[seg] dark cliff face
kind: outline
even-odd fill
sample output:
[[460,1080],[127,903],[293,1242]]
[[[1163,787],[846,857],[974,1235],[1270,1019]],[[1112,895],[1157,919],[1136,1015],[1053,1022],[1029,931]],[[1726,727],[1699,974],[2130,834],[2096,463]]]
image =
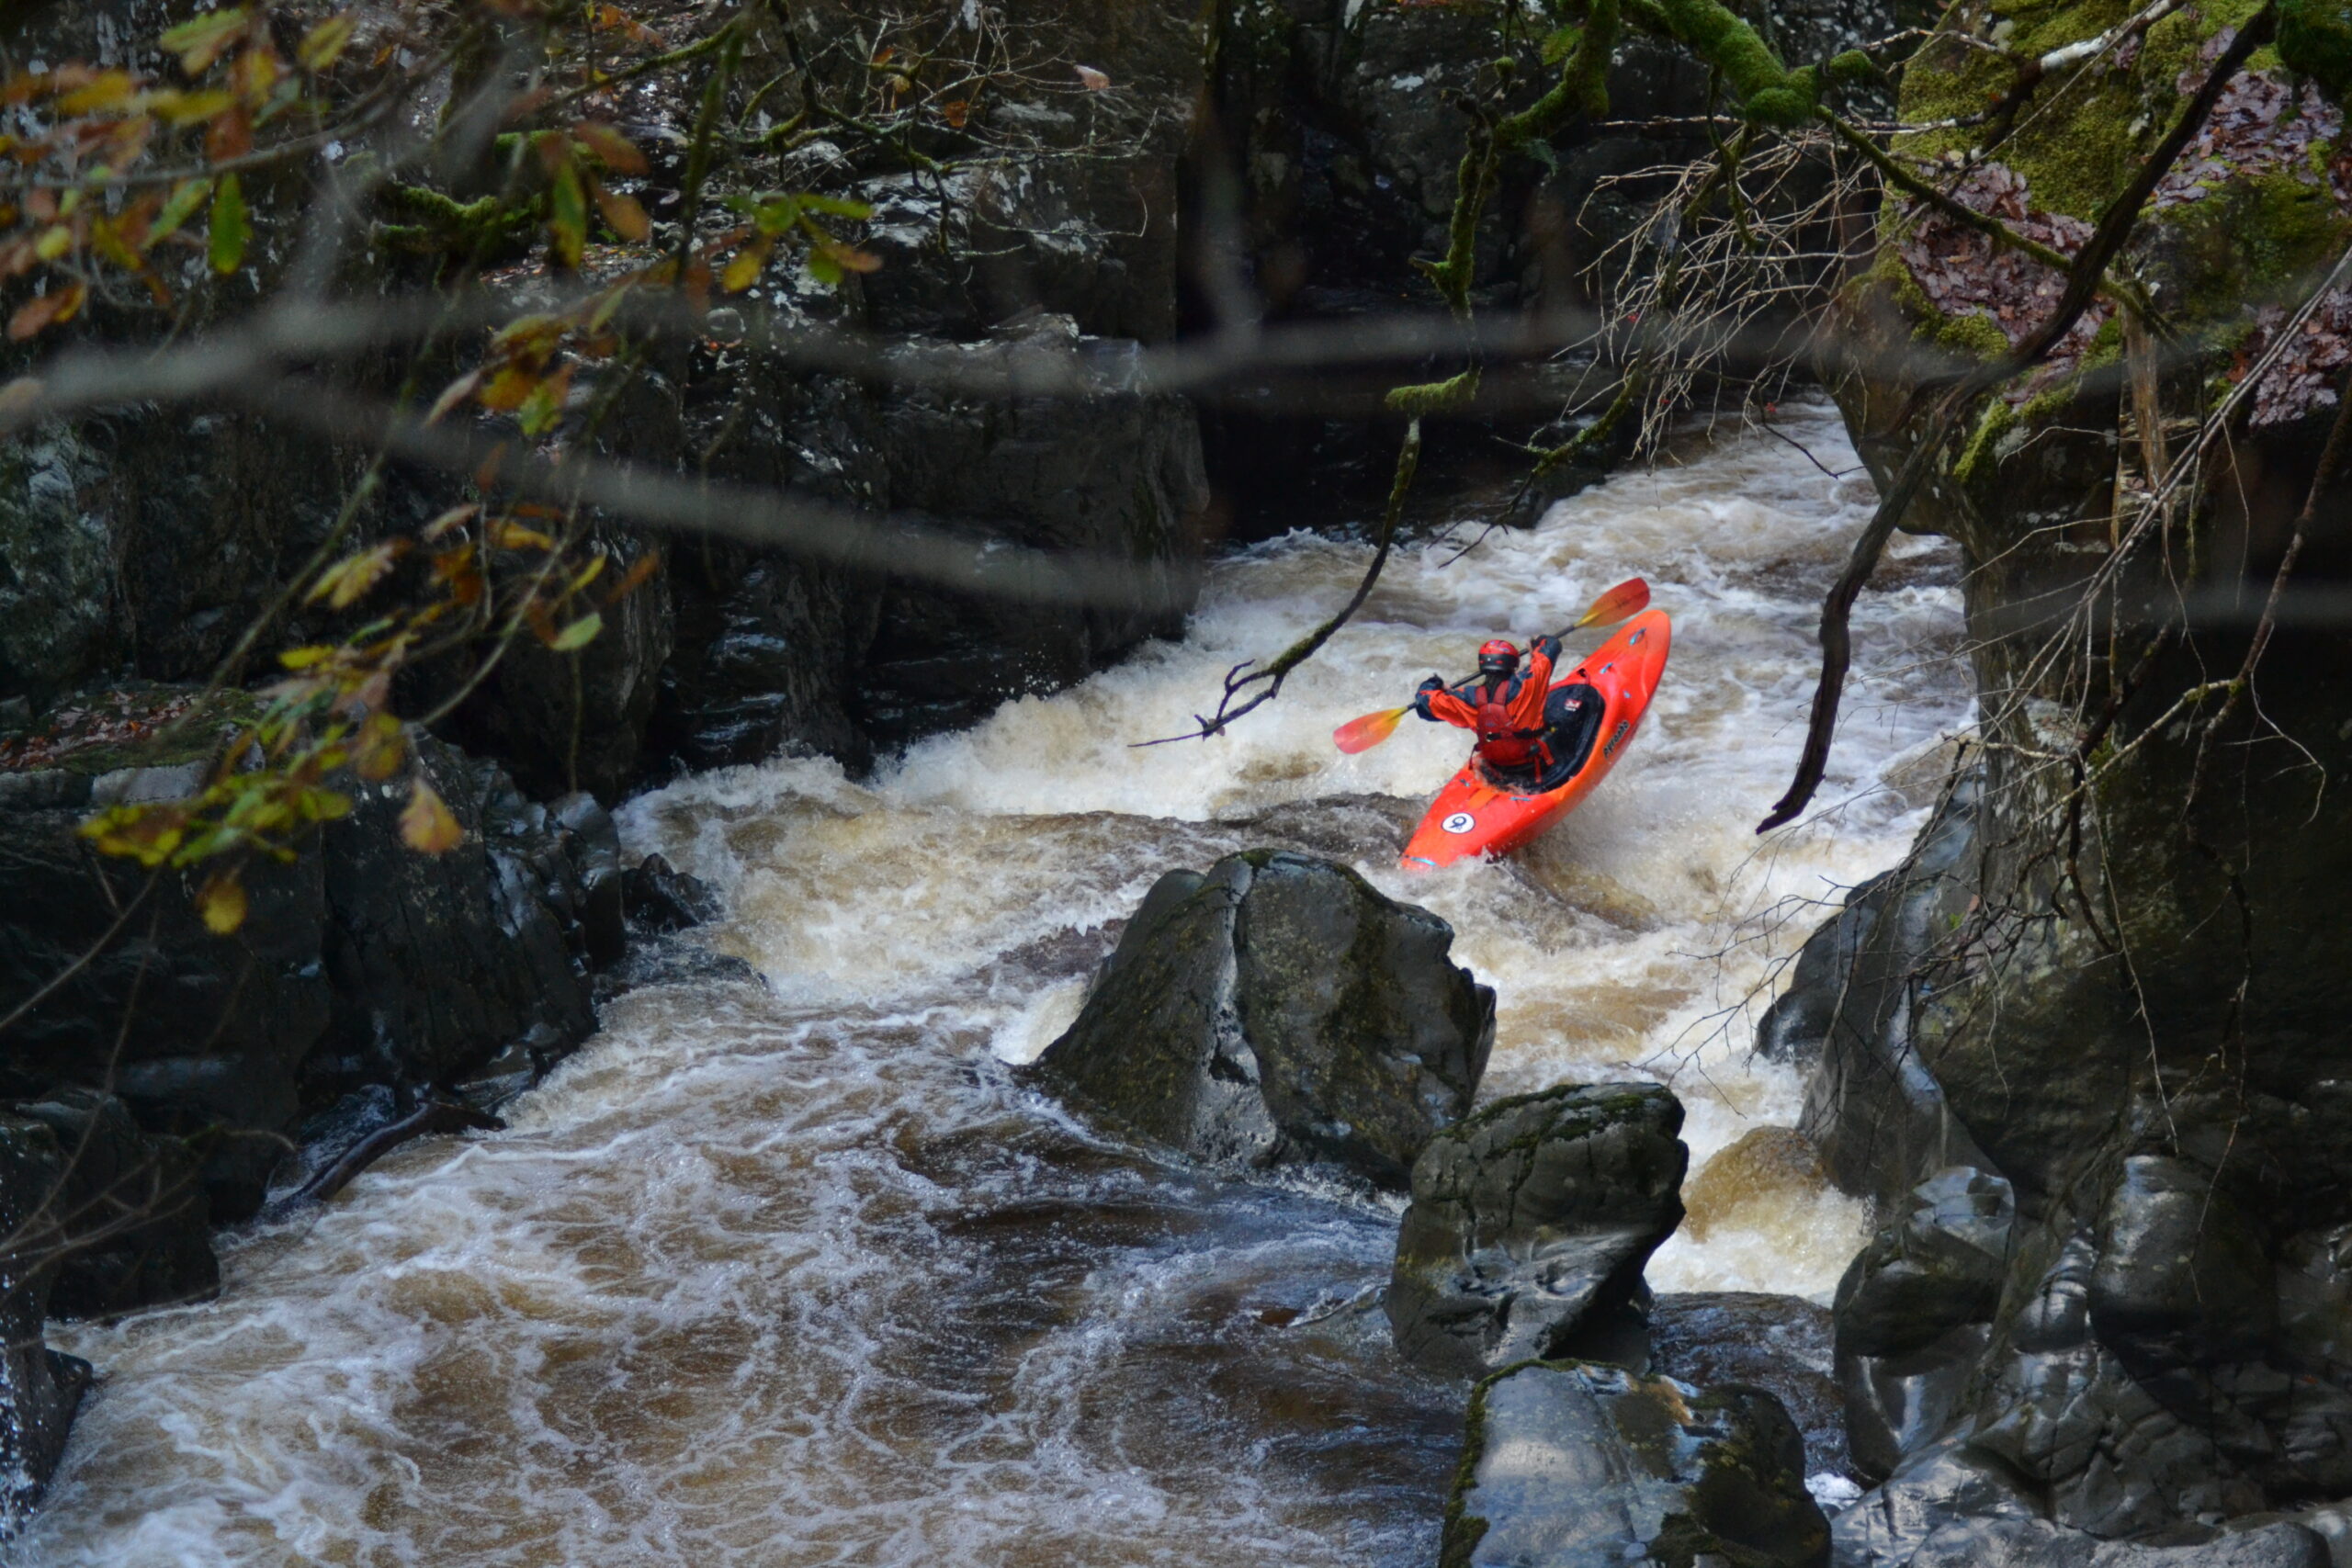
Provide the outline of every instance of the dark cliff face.
[[[869,244],[883,265],[834,295],[794,283],[733,296],[703,341],[658,353],[595,436],[604,457],[904,516],[973,541],[1076,549],[1136,563],[1142,585],[1130,604],[1001,602],[689,533],[662,538],[606,528],[624,558],[659,547],[672,569],[628,604],[577,659],[525,647],[501,666],[450,721],[452,735],[503,760],[532,794],[585,788],[608,800],[657,770],[816,750],[862,766],[880,749],[974,716],[1009,696],[1062,685],[1181,624],[1197,580],[1206,494],[1194,414],[1182,400],[1137,394],[1119,368],[1120,343],[1167,339],[1176,330],[1176,174],[1191,137],[1204,66],[1198,17],[1165,0],[995,8],[1015,44],[1041,40],[1108,74],[1115,89],[1079,107],[983,104],[975,114],[1023,115],[1028,154],[940,197],[887,169],[721,157],[713,189],[758,188],[817,175],[876,209]],[[76,687],[121,677],[203,680],[310,557],[359,482],[372,452],[363,432],[333,440],[237,403],[140,407],[56,424],[12,446],[0,494],[0,696],[43,707]],[[980,358],[1045,336],[1100,365],[1092,385],[1069,399],[895,389],[888,375],[824,371],[755,344],[812,324],[872,331],[875,344],[966,344]],[[171,25],[168,6],[125,19],[55,6],[13,20],[15,42],[54,59],[96,57]],[[394,464],[368,491],[354,518],[358,541],[406,532],[465,496],[462,480]],[[647,205],[681,184],[695,94],[683,86],[642,96],[639,139],[655,152]],[[254,184],[254,225],[274,276],[284,271],[320,187],[308,174]],[[854,30],[854,9],[808,6],[756,32],[746,70],[823,52]],[[413,361],[379,355],[352,367],[357,391],[389,395],[408,374],[435,386],[458,368],[447,354]],[[425,282],[414,262],[371,240],[350,269],[360,298]],[[162,323],[95,309],[45,348],[152,336]],[[234,320],[237,301],[199,294],[187,330]],[[514,310],[533,308],[526,286],[503,285]]]
[[[2259,52],[2125,253],[2167,324],[2160,355],[2100,306],[2049,368],[1988,409],[1940,453],[1910,525],[1962,545],[1982,731],[1966,774],[1902,871],[1860,894],[1808,953],[1817,973],[1775,1010],[1774,1048],[1820,1052],[1806,1115],[1841,1184],[1878,1197],[1889,1224],[1839,1291],[1839,1359],[1859,1458],[1891,1481],[1838,1527],[1856,1561],[1904,1562],[1927,1533],[2038,1516],[2036,1529],[2133,1540],[2338,1496],[2352,1475],[2352,1370],[2322,1324],[2342,1307],[2336,1253],[2352,1214],[2352,1048],[2344,1032],[2352,938],[2338,904],[2352,872],[2352,815],[2332,781],[2352,760],[2342,712],[2352,637],[2310,612],[2339,593],[2347,561],[2344,486],[2310,492],[2331,420],[2334,306],[2324,300],[2272,377],[2256,363],[2322,277],[2296,259],[2330,256],[2352,230],[2352,208],[2317,172],[2341,145],[2341,111]],[[1838,391],[1859,447],[1883,480],[1922,438],[1930,376],[1999,353],[2037,319],[2021,292],[2040,276],[1928,224],[1889,231],[1874,267],[1847,297],[1858,359]],[[2075,244],[2188,96],[2235,11],[2188,8],[2150,28],[2145,48],[2052,98],[1965,197]],[[2081,12],[1956,6],[1907,78],[1903,118],[1921,124],[1983,87],[1984,51],[1964,42],[2007,26],[2030,51],[2089,35]],[[2241,684],[2272,586],[2306,507],[2309,520],[2275,631]],[[2151,499],[2217,410],[2228,415],[2174,500]]]

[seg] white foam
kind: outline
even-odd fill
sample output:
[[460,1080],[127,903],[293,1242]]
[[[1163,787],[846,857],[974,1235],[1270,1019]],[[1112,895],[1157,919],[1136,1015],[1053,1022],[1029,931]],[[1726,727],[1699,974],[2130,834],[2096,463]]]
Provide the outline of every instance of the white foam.
[[[968,733],[934,738],[865,785],[821,761],[724,770],[643,798],[620,814],[628,839],[718,883],[733,907],[714,942],[761,965],[774,985],[640,992],[494,1136],[413,1145],[306,1219],[232,1240],[220,1302],[57,1336],[104,1370],[49,1506],[5,1556],[13,1564],[506,1564],[1409,1563],[1430,1556],[1460,1391],[1394,1366],[1365,1291],[1385,1278],[1394,1212],[1311,1182],[1223,1183],[1117,1149],[1003,1078],[1075,1016],[1084,975],[1019,955],[1101,936],[1166,868],[1199,865],[1249,841],[1247,817],[1347,792],[1425,797],[1460,760],[1460,734],[1411,722],[1385,748],[1342,758],[1328,733],[1352,714],[1401,702],[1423,673],[1457,671],[1483,637],[1564,625],[1603,586],[1639,572],[1676,619],[1675,655],[1645,729],[1605,788],[1519,863],[1412,878],[1368,847],[1365,874],[1454,923],[1457,956],[1501,992],[1490,1095],[1571,1077],[1664,1077],[1686,1100],[1694,1167],[1754,1126],[1792,1122],[1801,1086],[1746,1054],[1770,976],[1839,891],[1893,863],[1921,819],[1921,792],[1887,775],[1969,717],[1954,590],[1917,581],[1943,547],[1899,540],[1914,585],[1863,596],[1849,716],[1815,819],[1758,841],[1750,831],[1792,768],[1814,672],[1816,602],[1871,502],[1860,479],[1831,480],[1781,443],[1758,437],[1594,489],[1448,568],[1443,546],[1402,551],[1368,608],[1272,705],[1215,742],[1130,747],[1184,728],[1236,660],[1272,653],[1345,597],[1366,557],[1362,545],[1299,536],[1219,566],[1189,632],[1058,695],[1013,702]],[[1858,1207],[1824,1193],[1789,1212],[1669,1242],[1652,1268],[1660,1287],[1826,1291],[1860,1235]],[[1833,469],[1853,464],[1833,415],[1811,409],[1786,425]]]

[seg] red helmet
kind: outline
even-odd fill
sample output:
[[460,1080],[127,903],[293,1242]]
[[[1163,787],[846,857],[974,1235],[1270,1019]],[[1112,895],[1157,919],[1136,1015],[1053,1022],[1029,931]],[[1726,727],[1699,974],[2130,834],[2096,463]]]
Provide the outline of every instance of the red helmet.
[[1479,650],[1478,668],[1482,674],[1491,676],[1507,676],[1516,672],[1521,657],[1521,651],[1509,640],[1494,639],[1484,643]]

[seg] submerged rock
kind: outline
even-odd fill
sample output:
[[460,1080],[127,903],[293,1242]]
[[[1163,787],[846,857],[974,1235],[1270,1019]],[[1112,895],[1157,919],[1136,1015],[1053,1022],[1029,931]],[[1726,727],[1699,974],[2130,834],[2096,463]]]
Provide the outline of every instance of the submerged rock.
[[1313,1159],[1331,1160],[1388,1187],[1401,1187],[1430,1138],[1468,1111],[1492,1042],[1494,993],[1449,959],[1452,928],[1426,911],[1388,899],[1350,869],[1297,854],[1255,850],[1221,860],[1206,874],[1170,872],[1151,889],[1103,967],[1079,1019],[1030,1069],[1043,1081],[1118,1125],[1201,1157],[1253,1166]]
[[1532,1362],[1502,1372],[1481,1385],[1472,1398],[1464,1461],[1445,1516],[1441,1568],[1623,1568],[1629,1564],[1726,1563],[1747,1568],[1815,1568],[1829,1562],[1829,1525],[1805,1488],[1803,1440],[1778,1400],[1765,1391],[1734,1386],[1702,1392],[1665,1377],[1639,1377],[1617,1368]]
[[1679,1192],[1689,1154],[1678,1137],[1683,1111],[1672,1093],[1655,1084],[1558,1087],[1498,1101],[1436,1136],[1413,1168],[1413,1201],[1404,1218],[1386,1306],[1397,1347],[1408,1359],[1476,1376],[1531,1357],[1602,1354],[1639,1307],[1645,1262],[1683,1218]]
[[1650,1372],[1698,1386],[1737,1384],[1762,1388],[1779,1399],[1797,1425],[1805,1445],[1807,1476],[1844,1476],[1849,1465],[1843,1403],[1834,1374],[1834,1330],[1831,1312],[1804,1298],[1752,1292],[1710,1292],[1657,1295],[1649,1312]]

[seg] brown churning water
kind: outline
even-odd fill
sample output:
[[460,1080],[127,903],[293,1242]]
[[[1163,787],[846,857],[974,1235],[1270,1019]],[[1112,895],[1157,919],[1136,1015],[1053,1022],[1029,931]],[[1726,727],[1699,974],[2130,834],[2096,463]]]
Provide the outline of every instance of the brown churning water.
[[[1689,1106],[1694,1168],[1757,1128],[1794,1120],[1799,1085],[1745,1059],[1775,964],[1821,916],[1820,901],[1894,862],[1925,807],[1923,755],[1965,723],[1954,561],[1940,545],[1899,539],[1892,585],[1863,602],[1862,660],[1823,818],[1758,841],[1750,828],[1784,783],[1800,737],[1822,590],[1871,501],[1866,480],[1826,477],[1805,455],[1757,435],[1694,449],[1654,472],[1622,477],[1441,570],[1449,549],[1404,553],[1369,606],[1278,703],[1214,743],[1129,750],[1126,741],[1174,732],[1212,695],[1223,671],[1266,653],[1344,596],[1363,547],[1317,537],[1255,548],[1219,569],[1193,629],[1073,691],[1015,703],[862,786],[826,762],[782,761],[700,778],[635,803],[625,828],[720,885],[733,913],[708,939],[770,978],[660,988],[626,998],[602,1035],[513,1111],[508,1132],[405,1149],[305,1217],[231,1237],[220,1300],[58,1340],[104,1369],[50,1506],[5,1556],[15,1564],[1408,1564],[1430,1556],[1461,1391],[1397,1366],[1373,1292],[1385,1277],[1396,1209],[1316,1178],[1223,1179],[1128,1149],[1013,1086],[1003,1066],[1037,1051],[1073,1015],[1108,925],[1163,871],[1270,839],[1351,859],[1389,892],[1430,905],[1456,926],[1456,954],[1501,993],[1489,1094],[1566,1078],[1668,1077]],[[1394,808],[1333,798],[1426,797],[1459,758],[1462,738],[1409,722],[1390,744],[1351,759],[1329,746],[1334,724],[1399,699],[1495,633],[1531,634],[1572,619],[1600,587],[1643,574],[1677,618],[1666,684],[1605,788],[1576,818],[1510,865],[1468,865],[1420,879],[1395,870]],[[1659,1289],[1775,1289],[1825,1296],[1859,1239],[1862,1215],[1830,1193],[1776,1177],[1771,1201],[1725,1203],[1700,1239],[1678,1235],[1653,1263]],[[1832,470],[1856,462],[1826,411],[1796,411],[1783,427]]]

